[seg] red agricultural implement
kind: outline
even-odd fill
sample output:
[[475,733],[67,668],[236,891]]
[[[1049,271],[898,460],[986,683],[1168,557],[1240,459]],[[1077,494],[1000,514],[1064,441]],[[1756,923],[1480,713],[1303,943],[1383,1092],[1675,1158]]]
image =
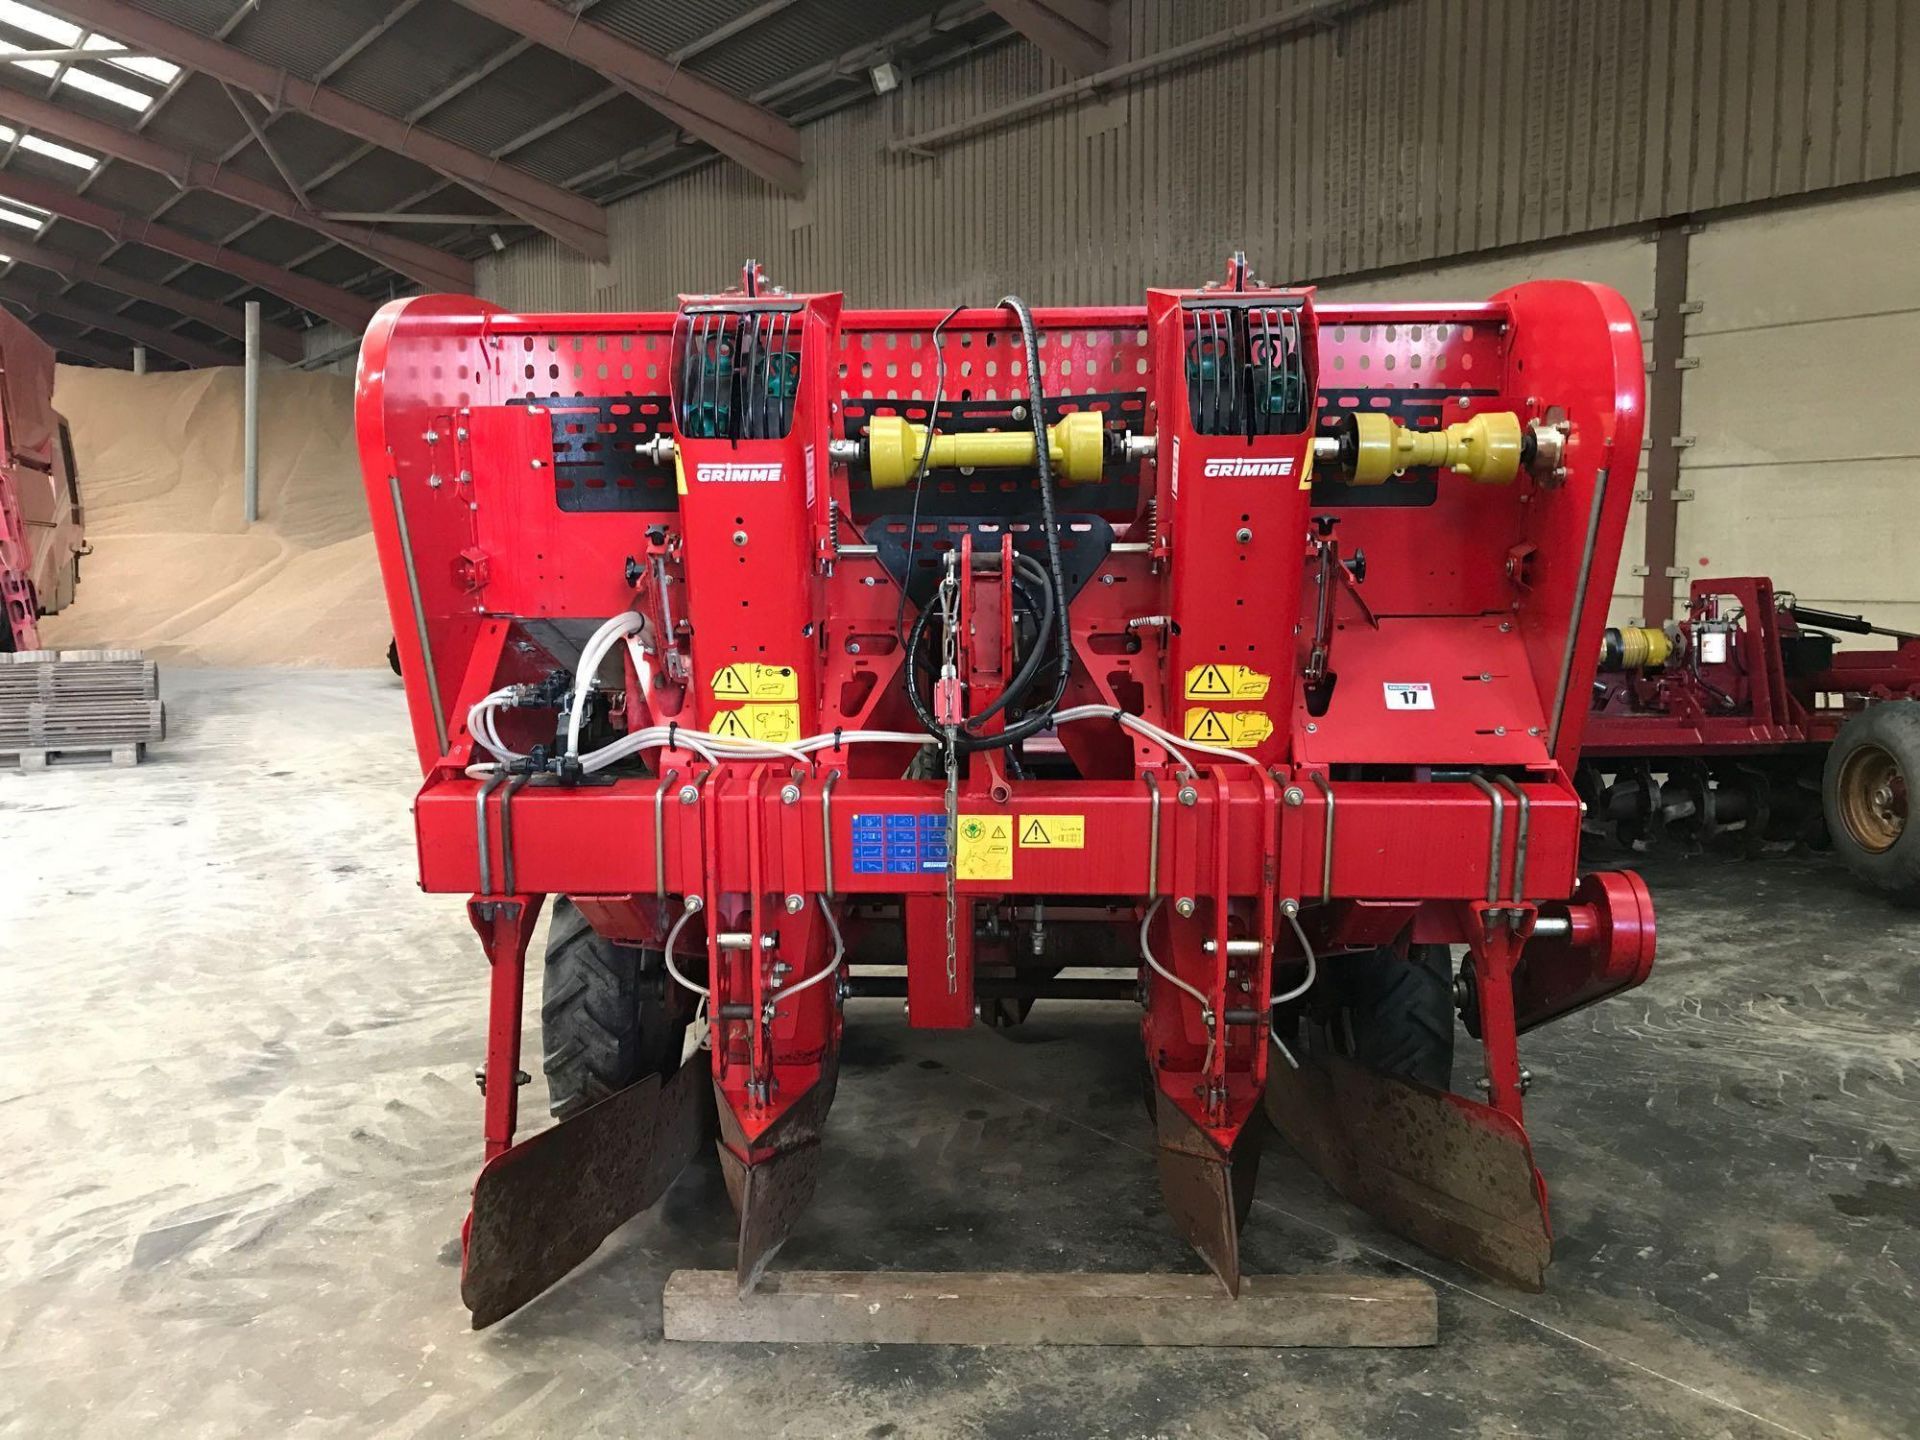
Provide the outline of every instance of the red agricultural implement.
[[13,314],[0,310],[0,651],[28,651],[40,649],[38,617],[59,611],[72,600],[78,577],[78,560],[84,552],[78,491],[66,423],[53,408],[55,353]]
[[[1605,632],[1577,782],[1589,805],[1589,826],[1629,846],[1673,836],[1698,845],[1729,834],[1749,845],[1828,838],[1855,874],[1899,903],[1920,905],[1920,828],[1908,831],[1910,789],[1920,774],[1920,636],[1875,625],[1865,618],[1809,607],[1762,577],[1693,581],[1685,619],[1666,627],[1612,627]],[[1893,648],[1836,653],[1836,635],[1877,635],[1894,640]]]
[[[748,266],[739,290],[685,298],[673,314],[517,315],[468,298],[429,296],[386,306],[366,336],[359,373],[359,443],[425,782],[415,806],[423,887],[463,895],[492,969],[482,1169],[466,1234],[463,1292],[478,1325],[505,1315],[580,1261],[714,1137],[736,1211],[743,1290],[797,1225],[814,1186],[850,996],[902,997],[915,1027],[1018,1023],[1034,1002],[1066,996],[1136,1005],[1166,1203],[1206,1262],[1233,1291],[1260,1143],[1259,1108],[1337,1188],[1405,1234],[1511,1283],[1538,1288],[1551,1251],[1545,1199],[1524,1128],[1518,1033],[1645,979],[1654,943],[1647,891],[1631,873],[1576,874],[1582,810],[1572,780],[1641,442],[1643,366],[1636,321],[1618,294],[1581,282],[1531,282],[1475,304],[1320,305],[1310,289],[1262,287],[1236,256],[1222,284],[1148,292],[1144,308],[846,311],[838,294],[789,295]],[[515,1143],[524,960],[543,897],[555,896],[543,995],[545,1066],[558,1126]],[[1485,1054],[1477,1095],[1449,1092],[1456,1011]]]

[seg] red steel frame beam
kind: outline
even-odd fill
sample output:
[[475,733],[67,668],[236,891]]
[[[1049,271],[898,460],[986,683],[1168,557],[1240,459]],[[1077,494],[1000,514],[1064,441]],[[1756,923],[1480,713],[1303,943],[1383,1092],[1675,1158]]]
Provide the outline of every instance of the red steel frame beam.
[[1049,57],[1077,75],[1096,74],[1116,62],[1111,8],[1106,0],[987,0],[988,7]]
[[193,367],[221,367],[239,363],[237,357],[189,337],[118,314],[93,308],[82,303],[10,282],[0,282],[0,299],[19,304],[36,313],[63,318],[93,328],[122,336],[135,343],[171,356]]
[[[94,261],[66,253],[29,240],[7,237],[0,244],[15,261],[64,277],[70,282],[91,284],[139,300],[165,307],[239,340],[245,340],[243,312],[175,288],[130,276]],[[293,364],[304,358],[304,345],[298,333],[278,325],[262,323],[262,340],[269,354]]]
[[785,120],[546,0],[457,0],[465,8],[607,77],[677,125],[783,190],[797,195],[804,190],[803,150],[797,129]]
[[63,0],[61,12],[144,52],[153,53],[259,95],[272,109],[289,108],[352,136],[413,159],[467,185],[590,258],[603,261],[609,257],[605,210],[585,198],[378,110],[329,87],[299,77],[215,39],[164,20],[121,0]]
[[80,147],[160,173],[184,189],[199,189],[265,213],[287,219],[350,248],[434,290],[468,293],[473,289],[473,266],[469,261],[417,242],[326,219],[305,206],[287,191],[204,158],[157,142],[138,132],[76,112],[24,92],[0,86],[0,115],[20,126],[59,137]]
[[218,270],[261,287],[352,331],[363,330],[379,306],[366,298],[95,201],[35,176],[0,170],[0,194],[102,231],[119,242],[141,244]]

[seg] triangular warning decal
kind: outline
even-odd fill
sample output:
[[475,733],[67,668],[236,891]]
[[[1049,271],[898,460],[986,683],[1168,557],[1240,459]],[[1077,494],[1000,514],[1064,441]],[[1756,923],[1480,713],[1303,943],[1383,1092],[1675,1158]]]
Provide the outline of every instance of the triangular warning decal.
[[713,692],[716,698],[747,698],[750,692],[748,686],[736,667],[728,665],[717,672],[713,682]]
[[1046,831],[1038,819],[1034,818],[1030,820],[1021,835],[1021,844],[1031,846],[1045,846],[1051,843]]
[[1205,698],[1209,697],[1228,698],[1232,695],[1232,690],[1217,664],[1204,666],[1188,687],[1187,696],[1194,698]]
[[1188,738],[1201,741],[1226,743],[1230,737],[1218,714],[1208,710],[1199,721],[1189,729]]
[[712,724],[712,733],[718,736],[748,740],[754,739],[736,709],[717,713]]

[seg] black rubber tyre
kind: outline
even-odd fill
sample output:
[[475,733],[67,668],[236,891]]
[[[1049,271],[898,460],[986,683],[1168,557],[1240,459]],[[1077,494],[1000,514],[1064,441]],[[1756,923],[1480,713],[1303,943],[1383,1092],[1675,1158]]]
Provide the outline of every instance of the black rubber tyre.
[[1908,824],[1914,788],[1920,781],[1920,701],[1889,701],[1871,706],[1845,723],[1829,750],[1822,777],[1822,809],[1833,846],[1853,874],[1901,906],[1920,907],[1920,825]]
[[687,1021],[676,1005],[659,951],[615,944],[596,933],[570,900],[561,896],[554,901],[545,957],[542,1011],[545,1072],[552,1114],[563,1120],[651,1073],[667,1074],[679,1066]]
[[1404,960],[1391,947],[1334,960],[1334,991],[1338,1007],[1331,1023],[1333,1044],[1353,1059],[1383,1074],[1410,1079],[1444,1090],[1451,1088],[1455,1027],[1451,950],[1444,944],[1411,945]]

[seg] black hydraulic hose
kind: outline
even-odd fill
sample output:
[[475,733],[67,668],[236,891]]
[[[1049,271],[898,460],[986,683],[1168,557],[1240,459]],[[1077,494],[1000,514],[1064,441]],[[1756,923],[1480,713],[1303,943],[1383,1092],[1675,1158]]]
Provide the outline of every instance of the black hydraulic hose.
[[1051,579],[1040,565],[1029,557],[1016,554],[1014,558],[1016,572],[1025,575],[1037,584],[1042,600],[1041,618],[1036,629],[1034,642],[1018,672],[997,698],[981,713],[968,719],[967,728],[976,730],[995,714],[1022,696],[1034,677],[1045,654],[1049,650],[1055,610],[1055,598]]
[[[1000,307],[1012,310],[1020,324],[1025,350],[1029,410],[1036,448],[1035,454],[1047,555],[1047,569],[1056,599],[1058,663],[1054,693],[1047,705],[1020,723],[1021,739],[1045,727],[1064,696],[1070,674],[1072,650],[1067,587],[1061,557],[1056,508],[1054,479],[1049,452],[1044,390],[1036,326],[1026,302],[1015,294],[1002,297]],[[1000,737],[1004,743],[1012,743],[1010,731]]]
[[[1047,556],[1047,571],[1053,595],[1057,664],[1053,691],[1047,702],[995,736],[955,735],[954,748],[963,754],[1010,747],[1048,727],[1064,696],[1071,671],[1071,631],[1063,564],[1061,559],[1053,472],[1051,467],[1037,331],[1029,306],[1021,297],[1010,295],[1001,298],[1000,307],[1013,311],[1021,329],[1028,382],[1028,402],[1036,449],[1035,455]],[[946,732],[919,696],[909,674],[906,690],[921,725],[937,738],[946,739]],[[907,664],[911,666],[933,609],[930,604],[922,609],[908,638]]]
[[909,519],[903,576],[896,600],[895,635],[904,645],[903,621],[908,578],[912,575],[918,543],[918,522],[932,443],[939,424],[946,374],[946,362],[941,340],[946,327],[965,307],[964,302],[955,306],[933,327],[932,338],[936,368],[934,393],[926,424],[926,432],[915,469],[913,500]]
[[[1033,582],[1040,595],[1042,615],[1035,642],[1015,679],[981,716],[965,718],[965,727],[976,727],[1005,705],[1014,702],[1029,683],[1048,645],[1053,609],[1051,585],[1044,571],[1030,556],[1016,556],[1016,567]],[[922,696],[914,674],[923,661],[922,647],[937,609],[931,599],[917,614],[907,637],[905,687],[917,717],[931,733],[944,737],[944,731]],[[988,747],[984,744],[972,743],[976,737],[962,736],[959,743],[963,751]],[[938,665],[927,665],[932,677],[938,683]],[[1017,588],[1032,601],[1027,587],[1016,581]]]

